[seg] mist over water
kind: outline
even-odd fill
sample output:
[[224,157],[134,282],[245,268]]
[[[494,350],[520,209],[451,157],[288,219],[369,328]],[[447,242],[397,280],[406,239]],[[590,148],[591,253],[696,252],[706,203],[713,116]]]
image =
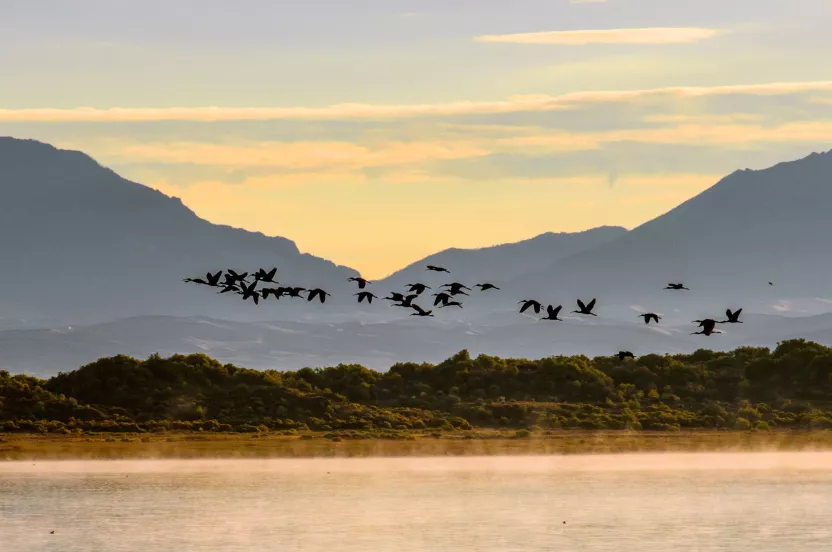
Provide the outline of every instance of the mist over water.
[[510,551],[514,550],[603,551],[790,551],[819,550],[832,541],[828,515],[832,508],[832,453],[640,454],[584,456],[269,460],[14,462],[0,464],[0,548],[2,552],[66,551],[368,551]]

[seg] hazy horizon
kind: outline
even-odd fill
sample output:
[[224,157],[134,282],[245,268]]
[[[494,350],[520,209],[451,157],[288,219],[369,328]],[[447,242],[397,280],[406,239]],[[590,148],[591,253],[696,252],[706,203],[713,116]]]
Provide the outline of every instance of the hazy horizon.
[[0,23],[0,47],[15,54],[0,57],[6,85],[0,92],[0,134],[35,139],[87,153],[125,177],[173,195],[207,220],[290,238],[302,249],[377,278],[447,247],[473,248],[518,241],[547,232],[574,232],[604,225],[633,227],[663,213],[737,169],[756,168],[830,149],[832,142],[832,76],[823,63],[832,40],[825,31],[832,19],[832,6],[820,0],[700,2],[696,6],[662,0],[555,1],[527,0],[510,7],[495,0],[446,4],[436,1],[362,2],[348,6],[329,0],[301,3],[254,1],[241,10],[220,2],[86,2],[70,8],[56,4],[49,10],[17,0]]

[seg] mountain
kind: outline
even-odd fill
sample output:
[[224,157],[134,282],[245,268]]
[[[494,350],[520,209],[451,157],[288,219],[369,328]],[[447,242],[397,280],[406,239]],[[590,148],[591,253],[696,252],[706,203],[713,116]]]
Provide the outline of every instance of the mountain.
[[[465,249],[451,248],[426,257],[394,273],[377,283],[396,290],[409,283],[426,282],[427,277],[435,281],[437,276],[443,283],[447,281],[459,281],[470,285],[487,281],[494,283],[506,281],[531,271],[544,269],[561,259],[583,251],[590,250],[615,239],[627,233],[626,228],[605,226],[581,232],[571,233],[545,233],[524,241],[476,249]],[[451,270],[451,275],[431,273],[426,272],[425,265],[443,266]]]
[[[785,310],[792,301],[813,302],[819,312],[827,311],[832,290],[832,216],[832,151],[777,165],[763,170],[740,170],[726,177],[704,192],[663,215],[593,249],[577,253],[543,268],[516,277],[505,287],[513,293],[542,295],[550,291],[554,282],[560,301],[573,306],[575,297],[598,298],[599,308],[608,315],[627,317],[634,315],[631,307],[660,310],[672,316],[678,309],[680,318],[720,315],[728,307],[771,312],[773,305]],[[662,291],[666,283],[682,281],[692,290],[688,292]]]
[[124,179],[81,152],[58,149],[36,141],[0,137],[0,255],[2,270],[0,293],[0,313],[6,325],[32,325],[77,324],[111,320],[127,316],[157,314],[188,316],[197,314],[238,318],[291,316],[295,318],[317,312],[314,305],[293,305],[286,301],[268,311],[257,309],[249,302],[244,303],[236,296],[217,297],[210,289],[180,282],[183,277],[203,277],[208,270],[279,267],[279,281],[328,289],[346,285],[345,280],[357,272],[302,252],[288,239],[212,224],[196,216],[180,200]]

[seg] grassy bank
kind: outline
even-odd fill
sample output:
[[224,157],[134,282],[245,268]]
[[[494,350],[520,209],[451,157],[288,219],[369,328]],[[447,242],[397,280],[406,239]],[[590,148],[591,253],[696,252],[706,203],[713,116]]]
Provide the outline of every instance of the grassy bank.
[[716,431],[672,432],[635,432],[619,431],[595,432],[573,431],[551,431],[531,434],[495,431],[475,432],[448,432],[439,436],[419,433],[397,434],[346,434],[341,437],[312,432],[300,435],[183,433],[162,435],[154,434],[113,434],[86,436],[68,435],[0,434],[0,460],[17,461],[88,459],[217,458],[287,458],[320,457],[520,455],[525,454],[598,454],[648,452],[688,452],[832,450],[832,431],[810,431],[781,430],[764,432]]

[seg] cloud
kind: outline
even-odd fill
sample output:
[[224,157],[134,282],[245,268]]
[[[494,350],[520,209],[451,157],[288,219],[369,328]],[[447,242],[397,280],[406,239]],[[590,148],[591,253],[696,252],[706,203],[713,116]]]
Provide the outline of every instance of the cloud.
[[725,31],[703,28],[686,28],[655,27],[651,28],[642,28],[537,32],[499,35],[484,35],[474,38],[479,42],[543,45],[576,45],[599,44],[643,44],[647,45],[685,43],[690,43],[711,38]]
[[451,141],[402,142],[392,141],[370,145],[342,142],[267,142],[224,144],[196,142],[112,143],[100,146],[95,153],[108,161],[125,162],[145,162],[255,168],[266,167],[291,171],[312,171],[325,167],[330,170],[355,171],[370,167],[401,165],[418,165],[429,161],[450,160],[483,156],[490,153],[469,141]]
[[38,122],[55,123],[78,122],[124,122],[191,121],[204,122],[262,120],[381,120],[420,117],[536,112],[578,109],[587,104],[627,102],[659,97],[685,99],[712,96],[745,95],[770,96],[824,91],[832,93],[832,81],[808,81],[804,82],[780,82],[757,84],[711,86],[668,87],[647,89],[572,92],[560,95],[537,94],[512,96],[504,100],[486,101],[463,101],[433,104],[383,105],[350,103],[319,107],[179,107],[157,108],[102,108],[84,107],[65,109],[51,108],[0,109],[0,122]]

